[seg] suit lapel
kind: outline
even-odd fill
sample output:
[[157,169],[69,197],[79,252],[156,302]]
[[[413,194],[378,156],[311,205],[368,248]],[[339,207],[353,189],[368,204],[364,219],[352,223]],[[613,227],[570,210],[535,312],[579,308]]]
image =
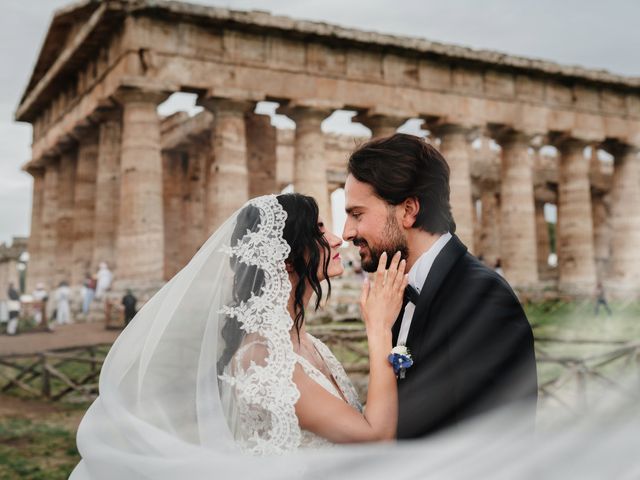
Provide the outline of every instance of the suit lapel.
[[414,347],[418,339],[425,330],[427,323],[426,315],[428,312],[435,296],[450,270],[456,263],[466,252],[467,248],[459,239],[456,235],[453,235],[436,258],[431,268],[423,285],[412,319],[408,335],[407,344],[412,352],[416,351]]

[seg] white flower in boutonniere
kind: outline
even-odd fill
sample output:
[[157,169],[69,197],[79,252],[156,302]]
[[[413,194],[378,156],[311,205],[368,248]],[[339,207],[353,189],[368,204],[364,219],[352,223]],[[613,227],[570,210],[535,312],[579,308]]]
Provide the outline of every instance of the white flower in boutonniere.
[[410,353],[408,348],[404,345],[398,345],[392,349],[388,357],[388,360],[392,366],[396,375],[400,379],[405,378],[406,369],[413,365],[413,360]]

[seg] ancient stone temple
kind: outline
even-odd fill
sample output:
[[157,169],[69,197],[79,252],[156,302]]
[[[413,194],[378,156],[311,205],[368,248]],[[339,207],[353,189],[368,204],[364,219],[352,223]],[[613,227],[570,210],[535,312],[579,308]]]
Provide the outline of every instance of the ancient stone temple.
[[[120,285],[154,289],[177,272],[225,217],[252,196],[278,191],[287,184],[318,199],[324,217],[329,217],[329,194],[344,183],[346,159],[355,140],[322,134],[321,122],[337,110],[348,110],[376,136],[391,134],[408,119],[422,119],[430,140],[440,148],[451,165],[452,206],[461,239],[490,265],[500,260],[506,278],[522,291],[547,286],[569,294],[590,294],[599,280],[618,293],[640,293],[640,80],[598,71],[430,42],[342,28],[255,12],[243,12],[157,0],[79,2],[55,15],[15,118],[33,124],[33,157],[24,167],[34,178],[29,283],[67,279],[76,285],[103,260],[110,264]],[[183,113],[160,119],[156,108],[174,92],[194,93],[205,110],[193,118]],[[544,203],[557,205],[557,269],[548,272],[549,234],[543,212]],[[258,101],[278,102],[278,111],[295,121],[295,131],[277,130],[268,117],[254,113]],[[608,171],[597,156],[602,150],[614,159]],[[555,155],[542,154],[551,145]]]

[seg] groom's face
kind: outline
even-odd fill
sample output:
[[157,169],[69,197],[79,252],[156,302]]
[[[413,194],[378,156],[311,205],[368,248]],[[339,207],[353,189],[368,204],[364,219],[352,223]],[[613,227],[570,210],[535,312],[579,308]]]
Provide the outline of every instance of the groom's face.
[[347,218],[343,233],[344,240],[352,242],[359,250],[362,267],[365,271],[372,272],[377,269],[380,256],[383,252],[387,251],[389,262],[397,251],[401,251],[403,258],[407,258],[408,250],[406,238],[397,218],[397,207],[390,205],[382,199],[376,195],[371,185],[359,181],[352,175],[348,175],[345,185],[345,190]]

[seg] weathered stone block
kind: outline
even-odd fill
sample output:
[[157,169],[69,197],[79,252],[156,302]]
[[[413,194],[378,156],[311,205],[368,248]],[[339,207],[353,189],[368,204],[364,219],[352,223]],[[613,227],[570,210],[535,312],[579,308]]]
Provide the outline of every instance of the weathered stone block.
[[406,57],[393,54],[386,54],[383,59],[383,73],[385,81],[394,84],[413,86],[417,85],[419,81],[418,70],[418,62],[417,58]]
[[486,71],[484,74],[484,91],[486,95],[507,98],[511,98],[515,96],[515,82],[513,74],[494,71]]
[[518,99],[525,100],[544,101],[544,84],[542,80],[520,74],[516,76],[516,94]]
[[448,89],[451,85],[451,66],[445,63],[428,60],[420,60],[419,65],[419,79],[421,87],[431,89]]
[[600,94],[601,98],[601,107],[604,112],[617,114],[624,115],[626,112],[626,101],[625,97],[622,93],[609,89],[602,89]]
[[548,82],[546,85],[545,92],[546,101],[551,104],[554,105],[570,106],[573,102],[573,95],[571,87],[557,82]]
[[252,62],[260,63],[265,62],[267,57],[266,52],[266,41],[263,35],[252,34],[230,30],[225,30],[223,34],[223,43],[225,58],[235,61],[254,63]]
[[349,49],[347,52],[347,73],[349,77],[371,81],[382,80],[382,54],[378,52],[365,51],[353,49]]
[[483,91],[483,76],[481,71],[473,70],[461,67],[454,67],[451,71],[452,85],[455,90],[459,92],[474,94],[481,94]]
[[347,70],[347,62],[346,53],[343,49],[335,48],[330,46],[317,43],[309,43],[307,46],[307,67],[310,72],[321,72],[330,75],[345,75]]
[[597,110],[599,107],[599,103],[600,99],[598,90],[595,88],[589,87],[582,85],[574,85],[573,90],[574,102],[577,107],[583,109],[590,109]]
[[304,70],[306,63],[306,50],[305,45],[300,42],[291,40],[281,37],[269,37],[266,42],[267,54],[269,64],[274,68],[280,68],[300,70]]

